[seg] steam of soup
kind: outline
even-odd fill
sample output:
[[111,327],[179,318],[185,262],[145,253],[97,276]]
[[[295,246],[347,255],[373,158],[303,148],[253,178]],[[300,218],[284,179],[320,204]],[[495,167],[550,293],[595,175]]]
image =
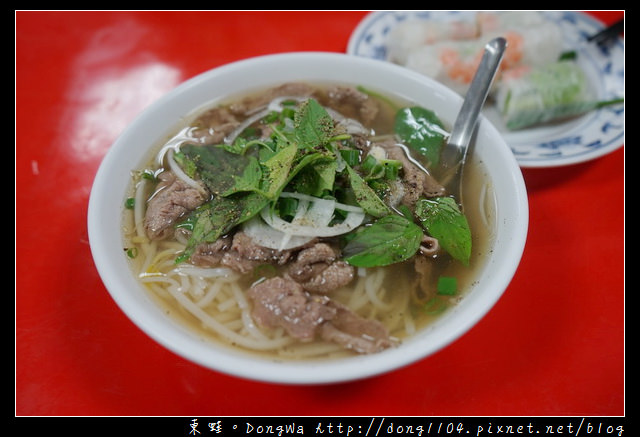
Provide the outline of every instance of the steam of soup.
[[280,358],[315,358],[376,353],[396,346],[460,299],[472,283],[490,243],[492,208],[490,183],[479,162],[470,162],[464,209],[438,180],[439,153],[449,133],[434,111],[347,85],[289,83],[236,98],[197,112],[155,152],[153,159],[133,175],[124,221],[125,250],[140,281],[173,317],[179,318],[207,338],[239,348]]

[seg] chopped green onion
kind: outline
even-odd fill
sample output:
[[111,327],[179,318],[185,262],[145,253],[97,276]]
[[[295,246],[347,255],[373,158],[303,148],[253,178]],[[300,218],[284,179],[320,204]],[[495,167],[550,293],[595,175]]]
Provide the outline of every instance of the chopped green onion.
[[134,197],[130,197],[125,200],[125,208],[130,209],[134,209],[135,207],[135,199]]
[[385,172],[385,178],[389,180],[393,180],[397,179],[399,171],[402,167],[402,162],[395,160],[385,159],[380,162],[384,166]]
[[154,181],[156,180],[156,176],[155,175],[152,171],[147,169],[142,172],[141,177],[148,180]]
[[134,258],[136,257],[138,253],[138,249],[135,247],[131,248],[125,248],[125,251],[128,257],[133,259]]
[[360,151],[356,149],[341,149],[340,154],[347,164],[351,166],[355,166],[359,163],[360,157]]
[[261,123],[266,124],[272,123],[278,121],[279,117],[280,114],[276,111],[270,111],[261,121]]
[[253,272],[255,280],[263,279],[267,279],[272,278],[276,276],[278,272],[275,266],[268,264],[260,264],[254,268]]
[[375,169],[378,163],[378,161],[373,155],[369,154],[363,161],[361,165],[361,169],[362,169],[364,173],[371,173],[376,170]]
[[440,314],[445,311],[448,306],[447,302],[440,297],[436,296],[426,302],[423,309],[429,315],[436,315]]
[[455,295],[457,292],[457,279],[454,277],[450,277],[442,276],[438,278],[437,289],[438,294],[443,295]]
[[297,211],[298,207],[298,199],[286,197],[282,198],[279,198],[278,202],[279,212],[280,217],[285,219],[289,219],[294,217]]
[[559,61],[570,60],[575,60],[577,57],[577,52],[574,50],[569,50],[571,51],[566,51],[561,53],[558,59]]

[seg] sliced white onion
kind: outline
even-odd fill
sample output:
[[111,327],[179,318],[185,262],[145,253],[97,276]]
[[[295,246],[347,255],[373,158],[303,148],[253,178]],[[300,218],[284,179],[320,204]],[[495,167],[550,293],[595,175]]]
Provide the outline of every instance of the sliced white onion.
[[168,156],[167,156],[170,169],[171,169],[178,179],[180,179],[188,185],[196,189],[204,196],[208,196],[208,192],[204,186],[200,183],[187,175],[177,163],[174,158],[174,150],[169,148],[168,152]]
[[273,228],[295,236],[320,237],[331,237],[341,235],[354,229],[364,222],[365,214],[357,212],[349,212],[343,222],[330,226],[312,226],[300,225],[288,222],[275,215],[269,207],[261,211],[260,215],[267,224]]
[[326,110],[333,119],[337,122],[338,126],[340,126],[344,129],[346,133],[352,134],[356,134],[371,135],[372,131],[368,129],[358,121],[354,119],[346,117],[339,112],[329,107],[325,107]]
[[[299,200],[298,208],[292,221],[288,222],[276,215],[269,205],[261,211],[260,216],[246,222],[243,226],[244,232],[253,239],[256,244],[265,247],[278,250],[286,250],[302,246],[317,237],[332,237],[346,233],[361,225],[365,217],[365,213],[361,208],[340,203],[330,199],[323,199],[298,193],[282,192],[281,197],[295,198]],[[329,226],[336,209],[347,211],[347,216],[343,222]]]
[[281,112],[283,108],[282,103],[284,101],[289,101],[293,100],[299,102],[305,101],[309,97],[295,96],[282,96],[272,99],[271,102],[266,106],[271,111]]
[[244,233],[248,236],[258,245],[268,248],[278,250],[288,250],[303,246],[313,239],[313,237],[294,236],[278,230],[268,225],[258,216],[244,223],[243,228]]
[[[315,202],[319,200],[326,200],[309,195],[300,193],[290,192],[286,192],[282,191],[279,197],[290,198],[295,198],[299,200],[305,200],[309,202]],[[363,212],[362,208],[357,206],[349,205],[335,201],[335,209],[347,212]]]
[[317,199],[311,202],[304,200],[298,201],[304,204],[310,204],[310,206],[303,209],[299,204],[298,212],[303,211],[301,214],[297,214],[291,222],[293,224],[301,226],[309,226],[318,227],[327,226],[333,218],[333,214],[335,210],[335,201],[326,199]]
[[241,124],[224,138],[224,144],[232,144],[240,133],[246,129],[249,126],[255,122],[263,118],[269,114],[269,110],[270,109],[266,108],[262,110],[244,120]]

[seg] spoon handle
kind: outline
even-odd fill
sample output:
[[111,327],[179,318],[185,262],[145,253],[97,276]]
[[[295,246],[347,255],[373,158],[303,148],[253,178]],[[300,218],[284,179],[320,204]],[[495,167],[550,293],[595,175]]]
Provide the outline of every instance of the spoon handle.
[[587,41],[595,43],[599,45],[603,44],[618,37],[618,35],[624,31],[624,18],[623,18],[600,31],[593,35],[587,38]]
[[492,83],[504,54],[507,44],[505,38],[499,37],[492,40],[485,45],[484,53],[479,66],[468,89],[459,113],[454,123],[448,143],[442,152],[441,162],[445,168],[454,168],[464,163],[468,147],[476,125],[479,114],[488,95]]

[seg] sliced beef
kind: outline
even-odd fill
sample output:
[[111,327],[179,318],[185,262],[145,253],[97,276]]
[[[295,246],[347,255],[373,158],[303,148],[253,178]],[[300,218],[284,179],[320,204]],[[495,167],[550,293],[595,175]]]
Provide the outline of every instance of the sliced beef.
[[173,233],[173,224],[186,214],[204,203],[207,197],[203,188],[201,189],[196,188],[179,179],[171,171],[164,171],[158,175],[159,181],[155,191],[147,203],[147,209],[145,214],[144,225],[147,236],[153,240],[163,239]]
[[338,256],[337,251],[329,245],[321,242],[300,251],[297,255],[296,259],[289,265],[288,272],[290,277],[301,284],[304,289],[312,292],[325,294],[349,283],[354,277],[355,272],[353,267],[345,262],[337,260]]
[[275,277],[252,286],[247,294],[253,303],[252,316],[260,326],[270,328],[283,327],[289,335],[302,341],[310,341],[319,337],[360,353],[370,353],[379,351],[393,344],[385,327],[378,321],[364,319],[347,308],[325,296],[318,296],[305,292],[300,284],[289,278]]
[[206,267],[214,267],[219,265],[224,257],[230,249],[232,244],[232,236],[224,236],[212,243],[202,243],[197,246],[191,256],[190,261],[197,266]]
[[417,274],[415,282],[416,298],[421,301],[426,301],[435,296],[436,290],[434,286],[434,277],[436,273],[433,268],[434,262],[423,255],[417,255],[414,260],[414,268]]
[[284,265],[290,259],[292,251],[288,250],[281,251],[260,246],[255,243],[252,238],[247,235],[243,232],[239,231],[234,234],[232,244],[229,251],[224,254],[221,260],[221,264],[242,273],[246,273],[252,270],[257,266],[263,264],[267,264]]
[[371,124],[377,116],[379,109],[378,104],[366,94],[361,92],[354,88],[342,86],[333,86],[327,90],[328,105],[346,117],[356,119],[366,126]]
[[336,310],[336,316],[329,322],[322,325],[321,330],[321,337],[325,340],[339,344],[344,348],[353,350],[359,353],[374,353],[388,348],[393,345],[386,328],[383,324],[375,320],[371,320],[361,317],[343,305],[331,300],[328,305]]
[[231,112],[238,115],[246,116],[251,114],[267,105],[274,99],[278,97],[309,97],[313,95],[315,91],[313,87],[305,83],[291,82],[270,89],[263,93],[257,94],[254,96],[249,96],[237,102],[230,105]]
[[191,135],[201,144],[219,144],[223,142],[224,138],[240,125],[240,121],[236,117],[227,107],[215,107],[203,113],[195,120],[193,124],[197,128],[191,131]]
[[247,295],[253,301],[253,308],[252,315],[255,321],[260,325],[267,328],[283,327],[291,337],[304,341],[311,341],[316,337],[318,326],[335,317],[336,310],[327,306],[328,298],[324,297],[311,297],[303,291],[302,286],[293,280],[280,277],[274,277],[251,287]]
[[402,146],[397,144],[393,141],[385,141],[375,144],[384,148],[389,159],[400,161],[402,164],[402,171],[401,171],[404,187],[404,195],[402,203],[412,208],[420,197],[435,197],[445,195],[445,188],[432,176],[409,159],[406,152]]

